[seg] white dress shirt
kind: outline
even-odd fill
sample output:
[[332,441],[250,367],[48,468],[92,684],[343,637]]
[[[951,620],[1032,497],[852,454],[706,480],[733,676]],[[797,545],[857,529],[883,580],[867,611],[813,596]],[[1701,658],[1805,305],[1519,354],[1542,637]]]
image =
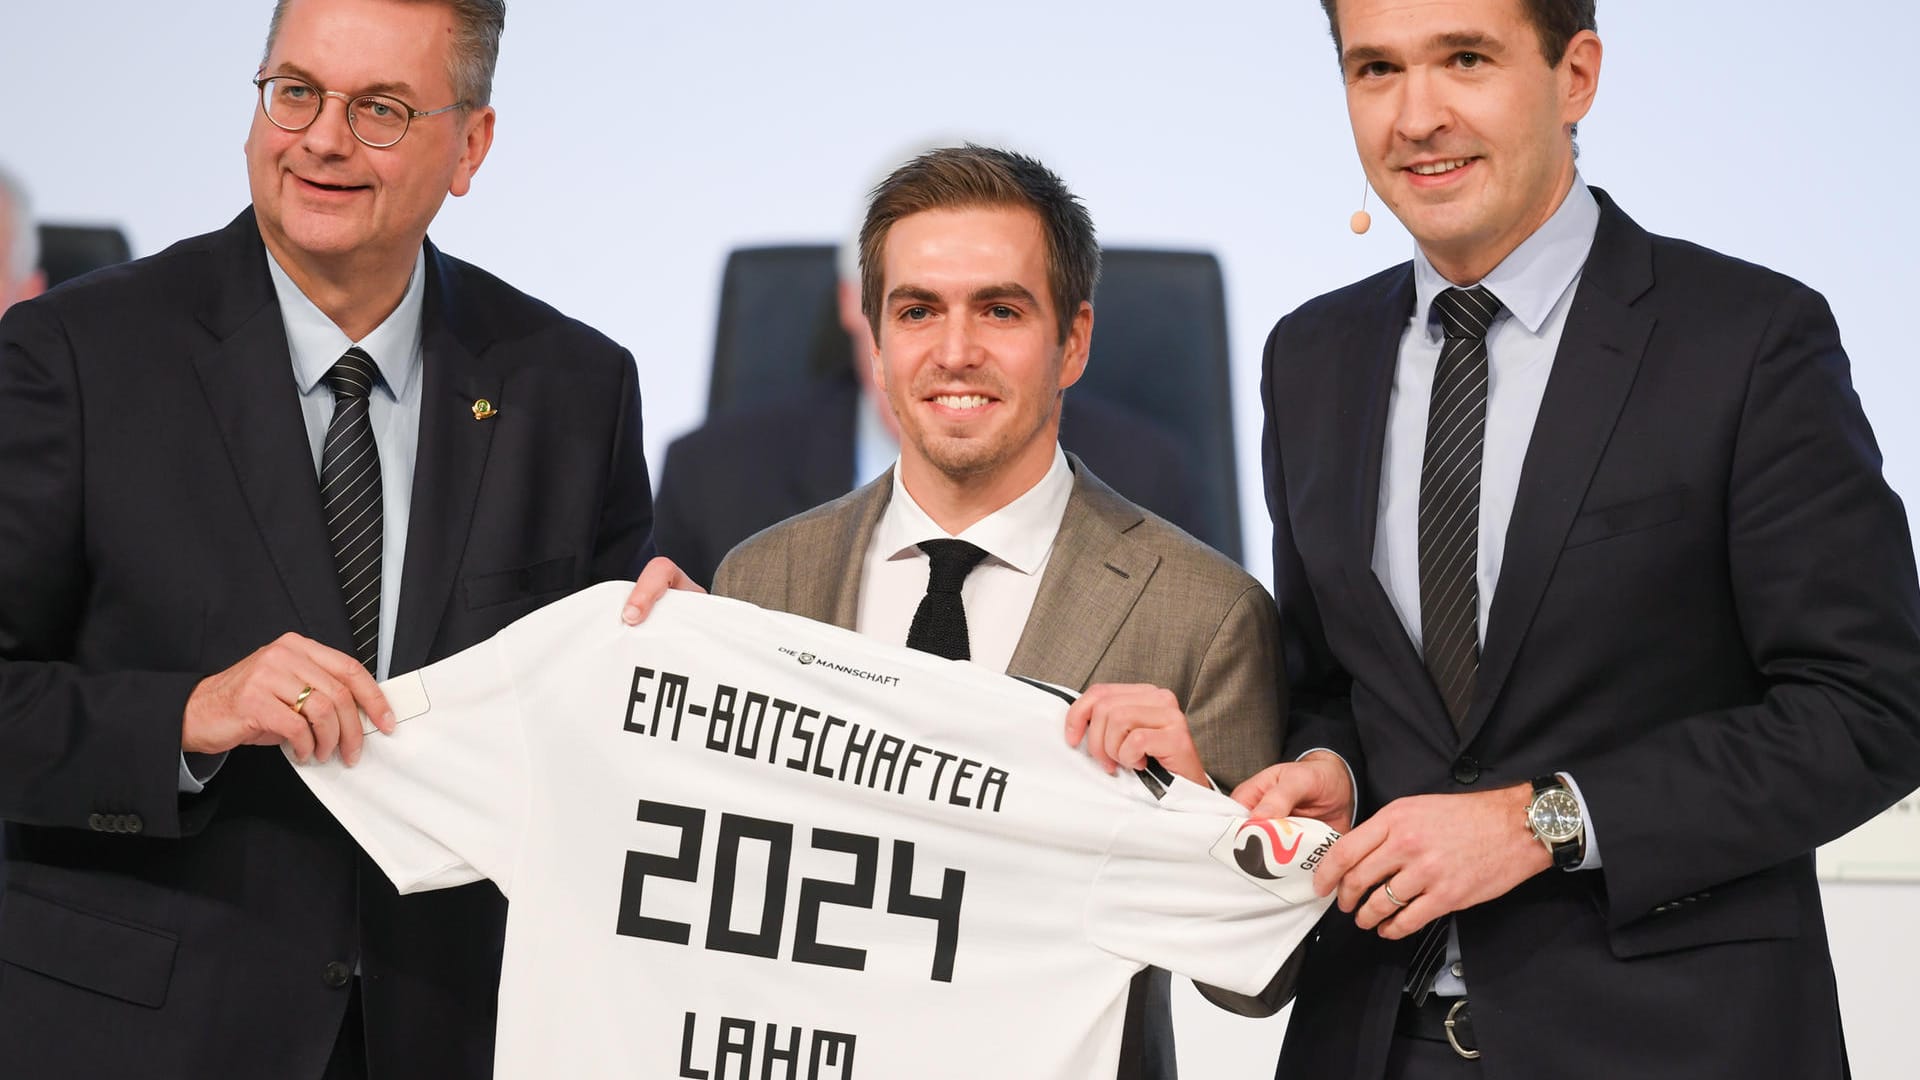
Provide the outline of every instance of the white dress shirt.
[[[1023,633],[1072,492],[1074,477],[1063,452],[1056,445],[1053,463],[1043,478],[1025,493],[955,536],[981,548],[989,554],[968,576],[960,590],[967,621],[972,662],[1005,672]],[[885,641],[904,643],[929,581],[930,559],[916,547],[921,541],[951,536],[927,515],[905,488],[896,463],[892,495],[863,559],[855,630]]]

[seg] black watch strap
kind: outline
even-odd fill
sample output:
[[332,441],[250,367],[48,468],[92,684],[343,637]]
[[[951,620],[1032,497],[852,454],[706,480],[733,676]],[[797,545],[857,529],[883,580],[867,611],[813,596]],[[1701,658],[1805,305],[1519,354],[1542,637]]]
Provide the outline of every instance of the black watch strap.
[[[1548,845],[1553,867],[1566,872],[1577,868],[1585,859],[1585,827],[1583,821],[1580,833],[1573,838]],[[1533,794],[1537,797],[1543,792],[1557,789],[1571,794],[1571,788],[1557,775],[1550,775],[1535,778],[1531,781]]]

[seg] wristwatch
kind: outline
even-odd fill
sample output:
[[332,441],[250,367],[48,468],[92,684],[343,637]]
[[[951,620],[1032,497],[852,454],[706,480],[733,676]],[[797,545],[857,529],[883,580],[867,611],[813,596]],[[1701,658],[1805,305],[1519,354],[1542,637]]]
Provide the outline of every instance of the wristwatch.
[[1557,776],[1550,775],[1532,780],[1533,795],[1525,814],[1526,828],[1548,849],[1555,867],[1564,870],[1572,870],[1583,861],[1585,852],[1585,829],[1579,805],[1568,786]]

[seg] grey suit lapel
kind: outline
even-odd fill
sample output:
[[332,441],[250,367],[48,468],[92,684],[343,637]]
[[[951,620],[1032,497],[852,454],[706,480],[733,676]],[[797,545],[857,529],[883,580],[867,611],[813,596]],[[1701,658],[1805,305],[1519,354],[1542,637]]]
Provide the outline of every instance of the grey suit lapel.
[[193,362],[253,520],[305,634],[334,648],[350,648],[352,640],[327,539],[315,466],[302,415],[283,322],[251,211],[246,211],[216,240],[213,296],[198,316],[217,342],[195,353]]
[[1007,672],[1082,689],[1089,684],[1098,665],[1157,568],[1161,557],[1130,540],[1125,534],[1143,519],[1142,512],[1094,477],[1076,457],[1069,455],[1076,479],[1033,606]]
[[842,501],[841,508],[824,522],[827,547],[818,552],[787,552],[789,558],[811,560],[816,568],[796,575],[791,609],[794,613],[852,630],[857,622],[860,585],[867,550],[892,495],[893,469],[889,469]]

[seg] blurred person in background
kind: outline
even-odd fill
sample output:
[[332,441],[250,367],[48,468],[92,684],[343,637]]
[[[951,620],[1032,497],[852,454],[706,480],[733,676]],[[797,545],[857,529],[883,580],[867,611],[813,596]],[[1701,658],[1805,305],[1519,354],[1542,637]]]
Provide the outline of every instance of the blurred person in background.
[[0,165],[0,312],[4,312],[10,305],[39,295],[45,287],[45,277],[39,266],[39,240],[31,203],[23,185],[4,165]]

